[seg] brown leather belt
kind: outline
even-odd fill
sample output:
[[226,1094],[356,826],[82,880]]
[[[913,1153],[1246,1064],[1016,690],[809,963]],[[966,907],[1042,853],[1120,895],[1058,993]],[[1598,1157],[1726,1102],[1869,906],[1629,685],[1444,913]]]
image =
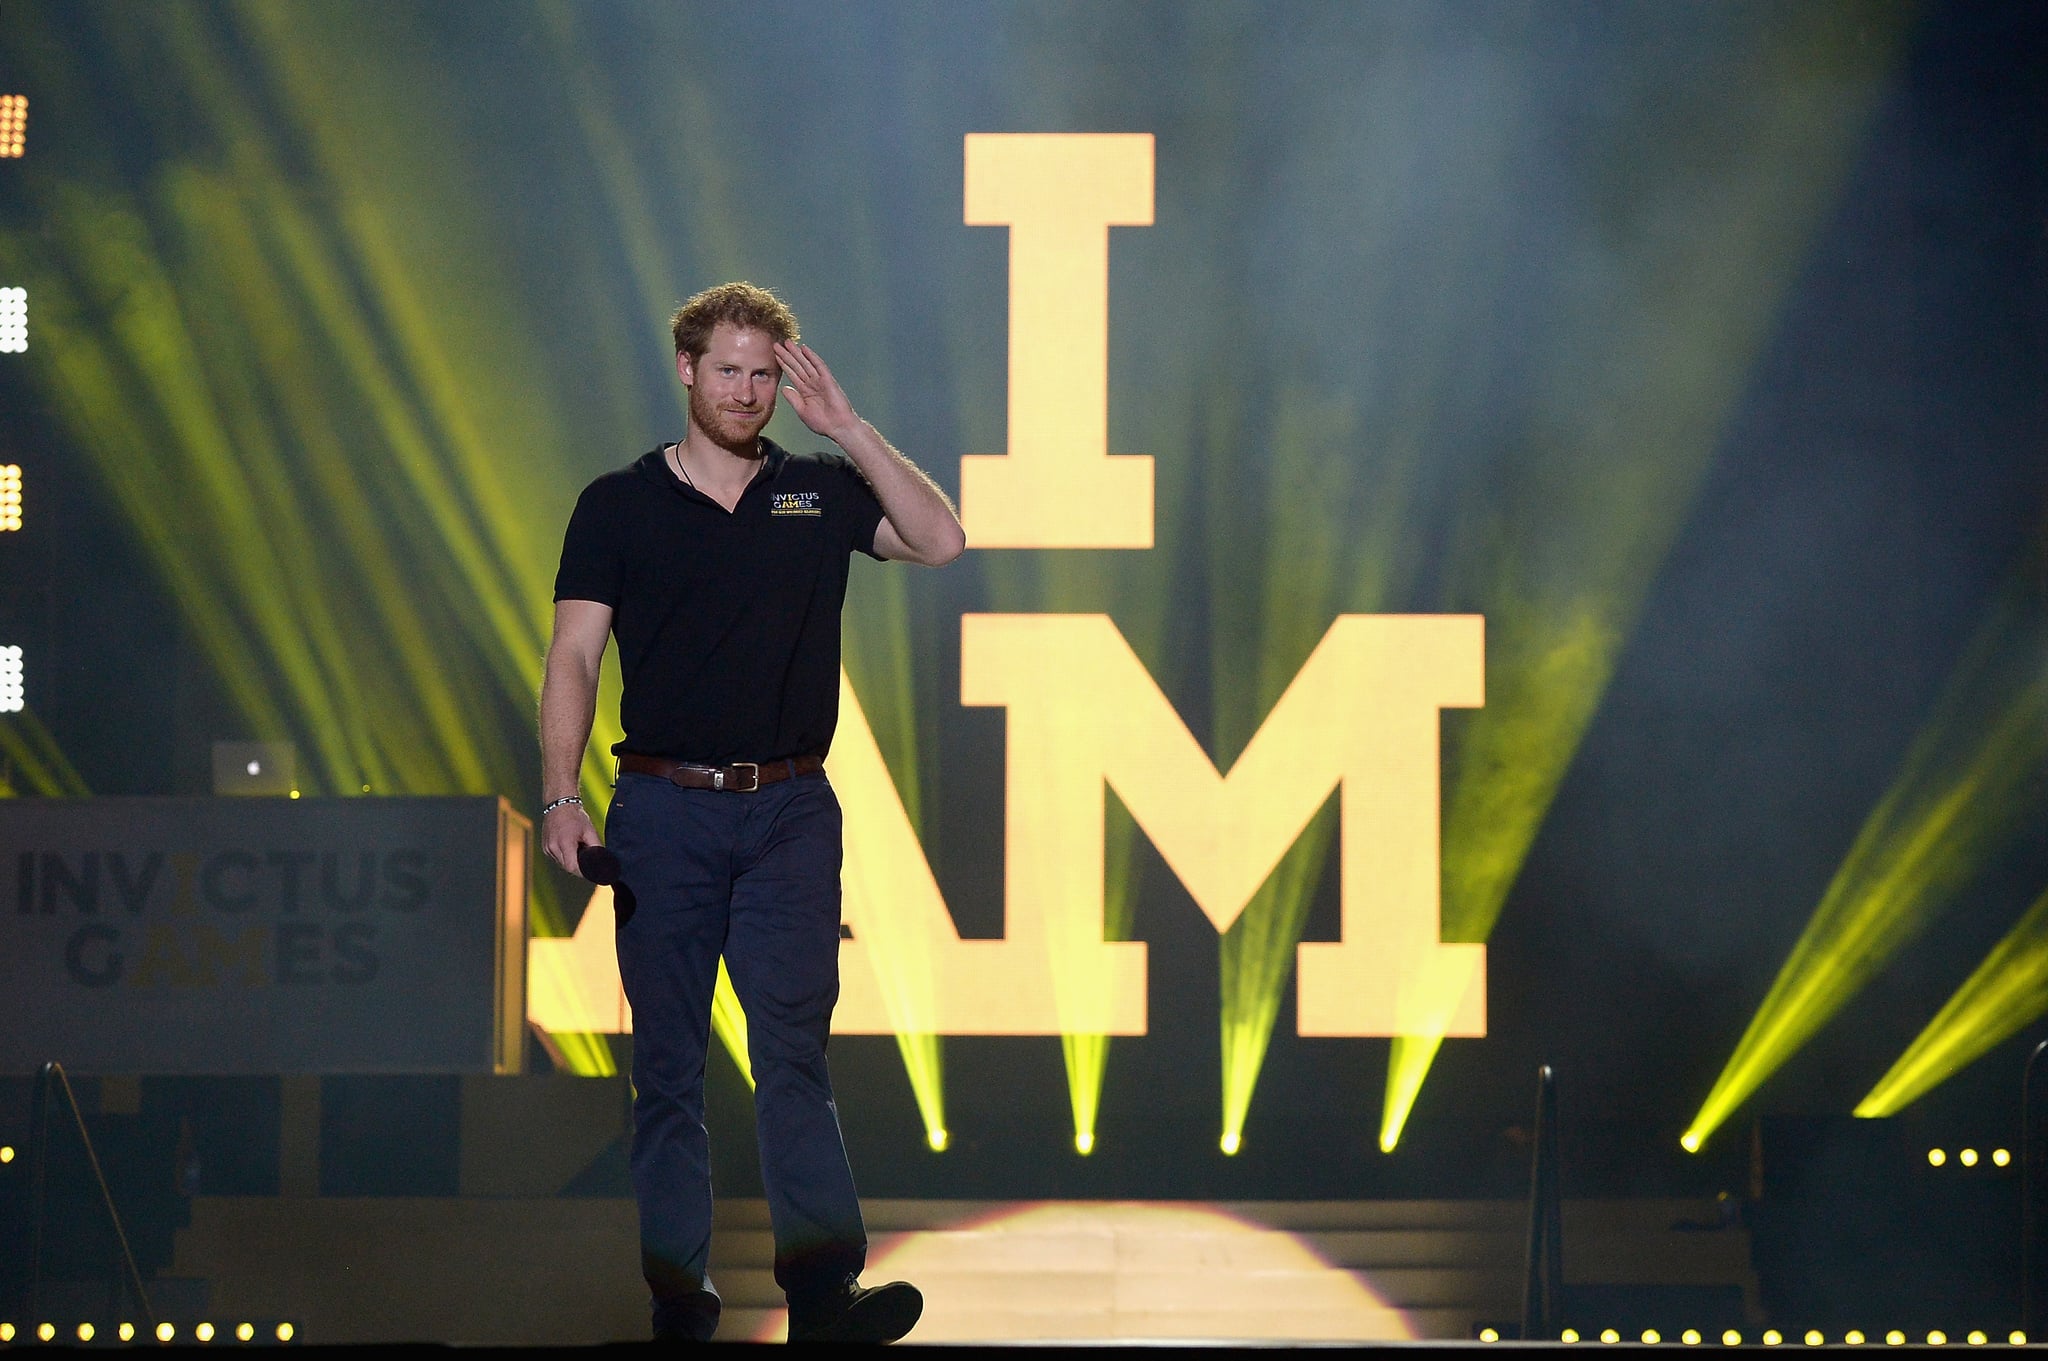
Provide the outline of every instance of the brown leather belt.
[[753,792],[762,786],[823,770],[823,757],[813,754],[761,763],[741,762],[726,766],[709,766],[634,754],[622,754],[617,758],[620,772],[649,775],[668,780],[681,787],[732,792]]

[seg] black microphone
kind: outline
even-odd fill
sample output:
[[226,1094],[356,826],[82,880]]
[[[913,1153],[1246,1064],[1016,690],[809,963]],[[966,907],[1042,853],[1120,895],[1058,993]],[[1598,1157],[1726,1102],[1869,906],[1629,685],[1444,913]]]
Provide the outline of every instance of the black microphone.
[[577,853],[578,872],[587,880],[596,884],[608,886],[617,884],[623,871],[617,854],[603,845],[586,845],[579,846]]

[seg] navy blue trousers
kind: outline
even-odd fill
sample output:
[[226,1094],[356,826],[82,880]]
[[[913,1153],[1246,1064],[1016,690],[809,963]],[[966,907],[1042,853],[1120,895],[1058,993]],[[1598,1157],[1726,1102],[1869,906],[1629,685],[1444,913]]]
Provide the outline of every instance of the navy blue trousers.
[[653,1294],[655,1326],[710,1286],[707,1273],[712,1201],[703,1089],[716,970],[722,954],[747,1021],[761,1167],[775,1238],[775,1279],[792,1300],[827,1292],[863,1270],[867,1239],[837,1117],[826,1058],[830,1018],[837,999],[842,819],[835,793],[822,773],[787,779],[749,793],[685,789],[657,777],[622,773],[607,820],[607,841],[621,861],[617,958],[633,1017],[634,1138],[630,1169],[640,1216],[643,1269]]

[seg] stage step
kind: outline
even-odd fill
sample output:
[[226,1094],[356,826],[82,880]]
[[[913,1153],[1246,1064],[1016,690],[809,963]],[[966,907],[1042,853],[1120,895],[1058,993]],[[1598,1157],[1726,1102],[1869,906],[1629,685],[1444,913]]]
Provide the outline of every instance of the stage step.
[[[865,1207],[872,1241],[870,1282],[898,1275],[916,1280],[927,1296],[927,1315],[916,1336],[932,1342],[1040,1338],[1398,1339],[1470,1337],[1475,1325],[1520,1317],[1527,1207],[1519,1201],[1274,1202],[1188,1205],[1147,1202],[1024,1204],[874,1200]],[[1569,1202],[1565,1207],[1566,1279],[1612,1285],[1710,1285],[1738,1287],[1752,1316],[1756,1293],[1746,1234],[1725,1225],[1712,1201]],[[782,1336],[763,1204],[751,1201],[721,1211],[713,1273],[729,1309],[723,1336],[770,1340]]]
[[[1474,1324],[1519,1316],[1526,1206],[1512,1201],[1177,1203],[1149,1202],[1018,1203],[880,1200],[867,1202],[871,1282],[905,1276],[925,1290],[928,1312],[915,1337],[929,1341],[1175,1338],[1342,1340],[1469,1337]],[[176,1246],[175,1274],[210,1279],[216,1312],[295,1320],[305,1342],[439,1341],[478,1344],[569,1344],[642,1338],[648,1325],[630,1200],[474,1197],[457,1199],[199,1198]],[[1681,1201],[1568,1202],[1564,1254],[1568,1280],[1615,1284],[1736,1286],[1755,1310],[1746,1233],[1721,1226],[1712,1203]],[[716,1210],[711,1270],[725,1303],[721,1338],[772,1340],[784,1332],[764,1202],[726,1199]]]

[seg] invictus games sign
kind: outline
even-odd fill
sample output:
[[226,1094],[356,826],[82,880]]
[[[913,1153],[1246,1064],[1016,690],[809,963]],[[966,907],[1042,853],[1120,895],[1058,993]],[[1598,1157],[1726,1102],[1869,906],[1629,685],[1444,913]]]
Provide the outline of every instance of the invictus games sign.
[[127,1073],[510,1072],[519,1068],[524,1032],[524,946],[530,824],[495,798],[358,799],[118,799],[0,802],[0,873],[6,877],[0,916],[0,1068],[24,1070],[54,1058],[77,1070]]

